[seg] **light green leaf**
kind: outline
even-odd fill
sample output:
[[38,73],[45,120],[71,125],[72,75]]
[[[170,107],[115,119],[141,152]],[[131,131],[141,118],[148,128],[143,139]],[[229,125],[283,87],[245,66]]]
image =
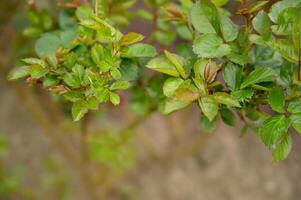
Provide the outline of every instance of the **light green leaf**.
[[191,22],[194,27],[198,32],[203,33],[218,33],[220,28],[219,27],[219,17],[217,9],[209,0],[201,0],[194,4],[191,10],[190,14]]
[[17,67],[15,68],[11,71],[10,72],[8,76],[9,81],[10,80],[14,80],[22,78],[30,75],[30,67],[28,66],[20,66],[22,67]]
[[288,120],[284,115],[275,115],[271,117],[270,117],[266,120],[264,122],[262,126],[259,131],[259,134],[263,142],[270,148],[271,148],[278,143],[281,138],[286,134],[291,123],[289,118]]
[[169,52],[166,50],[164,51],[165,55],[170,62],[174,64],[176,68],[180,75],[184,78],[188,77],[187,76],[183,67],[184,63],[184,58],[181,57],[175,54],[173,54]]
[[276,74],[274,70],[270,68],[266,67],[261,67],[257,68],[248,75],[246,79],[245,79],[241,85],[241,89],[245,88],[253,84],[264,82],[268,82],[274,80]]
[[179,77],[180,75],[176,68],[174,64],[173,64],[164,56],[159,56],[149,61],[146,67],[159,72],[170,75],[175,77]]
[[271,34],[270,33],[270,29],[269,31],[271,24],[271,22],[267,14],[263,11],[263,10],[259,12],[253,20],[252,23],[255,30],[259,33],[263,35]]
[[173,99],[172,98],[168,99],[165,103],[163,113],[165,114],[169,114],[173,112],[184,108],[191,104],[191,102],[187,101],[177,100],[179,99]]
[[210,0],[218,7],[220,7],[228,3],[230,1],[228,0]]
[[128,33],[121,38],[120,44],[121,46],[125,46],[129,45],[142,41],[144,38],[145,37],[140,34],[132,32],[131,32],[129,33]]
[[219,11],[220,19],[221,23],[220,24],[222,35],[226,42],[230,42],[234,40],[238,37],[239,31],[239,27],[235,24],[232,21],[225,12],[224,10],[220,9]]
[[299,98],[295,100],[290,102],[288,107],[288,111],[291,113],[301,113],[301,99]]
[[110,86],[110,90],[125,90],[129,88],[130,87],[130,83],[128,81],[120,80],[115,82]]
[[204,34],[200,36],[199,36],[194,40],[193,49],[194,53],[195,53],[201,57],[206,58],[211,58],[222,57],[230,54],[231,52],[231,48],[228,44],[224,44],[222,39],[216,34]]
[[234,64],[230,63],[228,63],[224,69],[223,78],[228,88],[232,91],[234,91],[239,88],[240,85],[242,81],[242,68]]
[[38,79],[46,75],[48,71],[48,70],[44,68],[39,65],[33,65],[30,70],[30,74],[32,78],[37,79]]
[[292,149],[293,145],[293,139],[290,133],[288,133],[286,137],[278,144],[276,148],[273,152],[273,160],[274,162],[278,162],[284,160],[288,156]]
[[166,80],[163,86],[163,91],[164,95],[168,97],[172,97],[173,96],[175,92],[184,81],[183,79],[177,78],[170,78]]
[[205,116],[211,121],[215,118],[218,112],[218,104],[215,99],[211,96],[204,96],[206,97],[202,97],[198,102],[201,109]]
[[128,50],[127,55],[131,57],[153,57],[157,55],[156,49],[152,46],[147,44],[138,43],[138,44],[131,45]]
[[217,92],[212,95],[212,96],[215,100],[217,102],[221,104],[224,104],[230,106],[237,107],[241,107],[240,103],[233,97],[227,93],[221,92]]
[[271,7],[270,11],[269,16],[273,22],[277,23],[278,19],[279,16],[282,11],[287,8],[291,7],[295,7],[299,4],[301,3],[301,0],[283,0],[281,1],[280,1],[276,3]]
[[110,100],[112,104],[116,106],[120,104],[120,98],[118,94],[113,92],[110,92]]
[[79,102],[75,102],[72,107],[72,112],[73,120],[75,121],[79,121],[88,111],[88,109],[84,101],[77,101]]
[[91,52],[91,56],[94,63],[99,65],[103,63],[102,62],[104,59],[104,50],[102,46],[103,45],[97,44],[96,44],[92,47]]
[[271,107],[273,110],[278,112],[281,113],[285,112],[284,108],[285,102],[284,90],[282,87],[278,86],[275,86],[270,92],[268,98],[268,102]]

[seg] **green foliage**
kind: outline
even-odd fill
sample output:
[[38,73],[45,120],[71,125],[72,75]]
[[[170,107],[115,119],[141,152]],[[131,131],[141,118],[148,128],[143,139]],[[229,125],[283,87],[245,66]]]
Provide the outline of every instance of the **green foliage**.
[[[300,70],[301,36],[301,0],[281,0],[272,5],[269,10],[267,1],[258,1],[237,12],[245,18],[246,24],[239,26],[232,21],[230,13],[222,7],[228,0],[206,0],[173,2],[164,0],[158,1],[145,1],[155,12],[143,9],[134,14],[129,13],[129,8],[134,5],[135,0],[123,1],[115,1],[113,11],[108,8],[109,1],[99,1],[95,8],[81,6],[71,12],[62,11],[59,18],[59,28],[52,30],[50,20],[41,22],[35,15],[29,17],[35,26],[42,23],[46,32],[38,31],[40,37],[36,43],[35,48],[38,58],[22,59],[22,66],[10,72],[9,79],[13,80],[25,77],[31,83],[41,83],[49,91],[63,97],[72,104],[72,114],[75,121],[79,120],[90,110],[98,110],[99,104],[110,102],[115,106],[121,103],[123,95],[122,89],[131,91],[131,109],[135,114],[146,115],[155,110],[168,114],[182,109],[192,104],[197,104],[201,110],[200,125],[207,132],[213,132],[219,117],[227,124],[233,127],[236,123],[236,115],[245,123],[244,130],[251,129],[258,134],[265,145],[273,151],[273,161],[280,161],[286,157],[292,147],[291,128],[300,133],[300,123],[301,106],[300,102],[301,80]],[[153,30],[147,40],[149,44],[143,43],[144,38],[141,34],[132,32],[123,34],[121,27],[130,23],[134,16],[153,23]],[[169,47],[176,39],[180,43],[174,48]],[[170,50],[156,49],[159,45]],[[268,106],[274,113],[268,111]]]

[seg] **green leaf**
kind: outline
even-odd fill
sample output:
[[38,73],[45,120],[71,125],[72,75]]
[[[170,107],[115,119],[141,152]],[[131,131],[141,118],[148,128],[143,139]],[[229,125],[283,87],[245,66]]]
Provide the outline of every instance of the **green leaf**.
[[97,44],[96,44],[92,47],[91,52],[91,56],[94,63],[99,65],[103,63],[102,62],[104,59],[104,50],[102,46],[103,45]]
[[33,65],[38,65],[44,68],[48,67],[47,66],[46,62],[44,60],[35,58],[24,58],[26,59],[22,59],[22,62],[26,63],[24,64]]
[[292,149],[293,145],[293,139],[290,133],[277,145],[277,146],[275,150],[273,152],[273,160],[274,162],[278,162],[284,160],[288,156]]
[[201,114],[200,117],[200,122],[202,130],[206,133],[211,133],[215,131],[217,126],[217,118],[214,118],[214,120],[210,121],[205,115]]
[[223,78],[228,88],[232,91],[234,91],[239,88],[240,85],[242,81],[242,68],[234,64],[230,63],[228,63],[224,69]]
[[201,109],[205,116],[211,121],[215,118],[218,112],[218,104],[215,99],[211,96],[204,96],[206,97],[202,97],[198,102]]
[[184,81],[183,79],[177,78],[170,78],[166,80],[163,86],[163,91],[164,95],[168,97],[172,97],[173,96],[175,92]]
[[194,53],[195,53],[201,57],[206,58],[211,58],[222,57],[230,54],[231,52],[231,48],[228,44],[224,44],[222,39],[216,34],[204,34],[200,36],[199,36],[194,40],[193,49]]
[[262,35],[265,35],[270,34],[270,30],[271,22],[267,14],[266,14],[263,10],[259,12],[253,20],[252,23],[255,30]]
[[44,68],[39,65],[33,65],[30,70],[30,74],[32,78],[37,79],[38,79],[46,75],[48,71],[48,70]]
[[176,68],[180,75],[184,78],[188,77],[187,76],[183,67],[184,63],[184,59],[181,57],[175,54],[173,54],[169,52],[166,50],[164,51],[165,55],[170,62],[174,64]]
[[217,8],[208,0],[201,0],[194,4],[191,10],[190,14],[191,22],[194,27],[198,32],[203,33],[218,33],[219,31],[219,16]]
[[230,1],[228,0],[210,0],[218,7],[220,7],[228,3]]
[[56,35],[52,33],[47,33],[43,35],[42,36],[42,37],[38,39],[35,45],[35,50],[38,56],[41,57],[51,55],[55,53],[57,49],[61,46],[61,42],[60,38]]
[[220,19],[221,23],[220,24],[222,35],[224,39],[226,42],[230,42],[234,40],[238,37],[239,31],[239,27],[235,24],[232,21],[225,12],[225,11],[220,9],[219,11]]
[[58,78],[54,76],[49,76],[49,75],[45,77],[43,81],[43,86],[47,88],[47,87],[51,87],[57,85],[59,82]]
[[92,7],[85,6],[81,6],[77,8],[76,13],[76,17],[81,21],[89,19],[91,19],[91,18],[93,14],[93,9],[90,8]]
[[15,68],[11,71],[10,72],[8,76],[9,81],[10,80],[14,80],[22,78],[30,75],[30,67],[28,66],[20,66],[22,67],[17,67]]
[[88,111],[88,109],[84,101],[77,101],[79,102],[75,102],[72,107],[72,112],[73,120],[75,121],[79,121]]
[[173,64],[164,56],[159,56],[149,61],[146,67],[159,72],[170,75],[175,77],[179,77],[180,75],[176,68],[174,64]]
[[258,83],[265,82],[273,81],[276,75],[274,70],[270,68],[266,67],[260,67],[258,68],[257,68],[248,75],[246,79],[242,83],[240,88],[242,89],[254,84]]
[[212,95],[212,96],[215,100],[217,102],[221,104],[224,104],[230,106],[237,107],[241,107],[240,103],[233,97],[227,93],[223,92],[217,92]]
[[276,51],[280,53],[282,57],[289,61],[289,62],[298,63],[298,54],[294,47],[294,46],[291,41],[290,41],[286,39],[281,39],[275,40],[276,39],[269,41],[268,40],[267,44],[269,47]]
[[110,73],[115,80],[117,80],[121,79],[122,76],[120,71],[116,68],[115,69],[114,67],[110,69]]
[[173,112],[184,108],[191,104],[191,102],[187,101],[186,101],[175,99],[169,98],[171,99],[167,99],[167,101],[165,103],[164,107],[163,114],[169,114]]
[[224,108],[220,110],[221,117],[224,123],[230,126],[235,126],[236,122],[236,119],[234,114],[229,109],[225,108]]
[[115,82],[110,86],[110,90],[125,90],[129,88],[130,87],[130,83],[127,81],[120,80]]
[[291,102],[290,102],[287,110],[291,113],[297,114],[295,113],[301,113],[301,99],[299,98],[295,100]]
[[273,22],[277,23],[278,19],[279,16],[282,11],[287,8],[291,7],[295,7],[299,4],[301,3],[301,0],[282,0],[284,1],[280,1],[274,4],[273,5],[270,10],[269,16]]
[[153,57],[157,55],[156,49],[152,46],[147,44],[138,43],[138,44],[131,45],[128,50],[127,55],[131,57]]
[[285,99],[284,90],[282,87],[278,86],[276,86],[269,92],[268,101],[269,104],[273,110],[278,112],[281,113],[285,112],[284,107],[285,103]]
[[116,106],[120,104],[120,98],[118,94],[113,92],[110,92],[110,100],[112,104]]
[[140,34],[132,32],[131,32],[129,33],[128,33],[121,38],[120,44],[121,46],[125,46],[129,45],[142,41],[144,38],[145,37]]
[[300,134],[301,134],[301,113],[297,113],[299,114],[294,114],[290,116],[290,117],[292,124],[293,128]]
[[245,88],[245,89],[233,91],[232,94],[232,96],[238,100],[239,101],[243,102],[247,101],[248,102],[252,98],[254,94],[254,90],[251,88]]
[[289,118],[288,120],[284,115],[275,115],[271,117],[270,117],[264,121],[263,125],[262,126],[259,131],[259,134],[263,142],[270,148],[271,148],[278,143],[281,138],[286,134],[291,123]]

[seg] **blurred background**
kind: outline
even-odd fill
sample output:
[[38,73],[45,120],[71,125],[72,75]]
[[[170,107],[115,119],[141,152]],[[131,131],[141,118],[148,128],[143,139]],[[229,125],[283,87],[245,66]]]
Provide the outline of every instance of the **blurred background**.
[[[28,85],[24,81],[14,82],[7,82],[7,73],[18,64],[19,59],[33,54],[34,39],[27,36],[46,31],[34,27],[28,28],[35,17],[30,11],[29,1],[11,0],[0,0],[0,200],[96,200],[100,199],[113,200],[255,200],[299,200],[301,195],[301,188],[299,184],[301,177],[301,138],[296,136],[293,150],[288,159],[278,164],[273,164],[270,153],[252,132],[248,132],[244,137],[239,137],[242,125],[238,122],[234,128],[220,122],[212,135],[202,132],[199,122],[199,109],[194,106],[167,116],[154,112],[138,117],[132,113],[133,104],[129,104],[130,98],[129,94],[123,94],[121,107],[116,108],[105,106],[78,123],[71,122],[68,106],[51,96],[41,88]],[[50,12],[57,17],[57,0],[36,0],[34,8],[44,20],[46,30],[52,26],[51,16],[46,13]],[[152,25],[139,20],[134,20],[127,30],[140,32],[148,36]],[[133,12],[142,8],[144,4],[138,0],[138,4],[133,8]],[[228,4],[229,10],[234,10],[236,5],[234,1]]]

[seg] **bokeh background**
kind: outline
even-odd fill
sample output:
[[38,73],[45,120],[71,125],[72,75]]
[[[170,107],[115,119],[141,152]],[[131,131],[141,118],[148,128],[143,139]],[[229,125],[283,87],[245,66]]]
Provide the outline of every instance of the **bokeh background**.
[[[7,82],[7,72],[14,67],[20,58],[32,54],[34,41],[24,36],[23,31],[28,25],[27,12],[29,8],[28,2],[19,0],[0,0],[0,200],[25,200],[29,199],[48,200],[91,200],[95,199],[122,200],[284,200],[299,200],[301,195],[300,181],[301,177],[301,137],[294,137],[294,148],[287,160],[273,165],[270,153],[253,133],[249,131],[242,139],[239,132],[242,127],[239,123],[234,128],[220,123],[214,134],[203,133],[199,124],[199,110],[193,106],[165,117],[156,112],[145,118],[133,116],[128,102],[130,98],[126,93],[119,108],[105,107],[96,113],[92,113],[89,122],[73,123],[68,113],[68,109],[64,110],[64,105],[58,105],[55,99],[40,88],[26,85],[24,80],[17,82]],[[151,25],[135,19],[128,30],[149,34]],[[46,9],[56,13],[56,2],[52,0],[37,0],[37,10]],[[82,151],[90,151],[90,158],[82,158]],[[234,10],[236,5],[234,1],[228,4],[229,10]],[[82,144],[83,138],[82,132],[91,134],[83,139],[90,145]],[[134,11],[144,5],[138,0],[138,3]]]

